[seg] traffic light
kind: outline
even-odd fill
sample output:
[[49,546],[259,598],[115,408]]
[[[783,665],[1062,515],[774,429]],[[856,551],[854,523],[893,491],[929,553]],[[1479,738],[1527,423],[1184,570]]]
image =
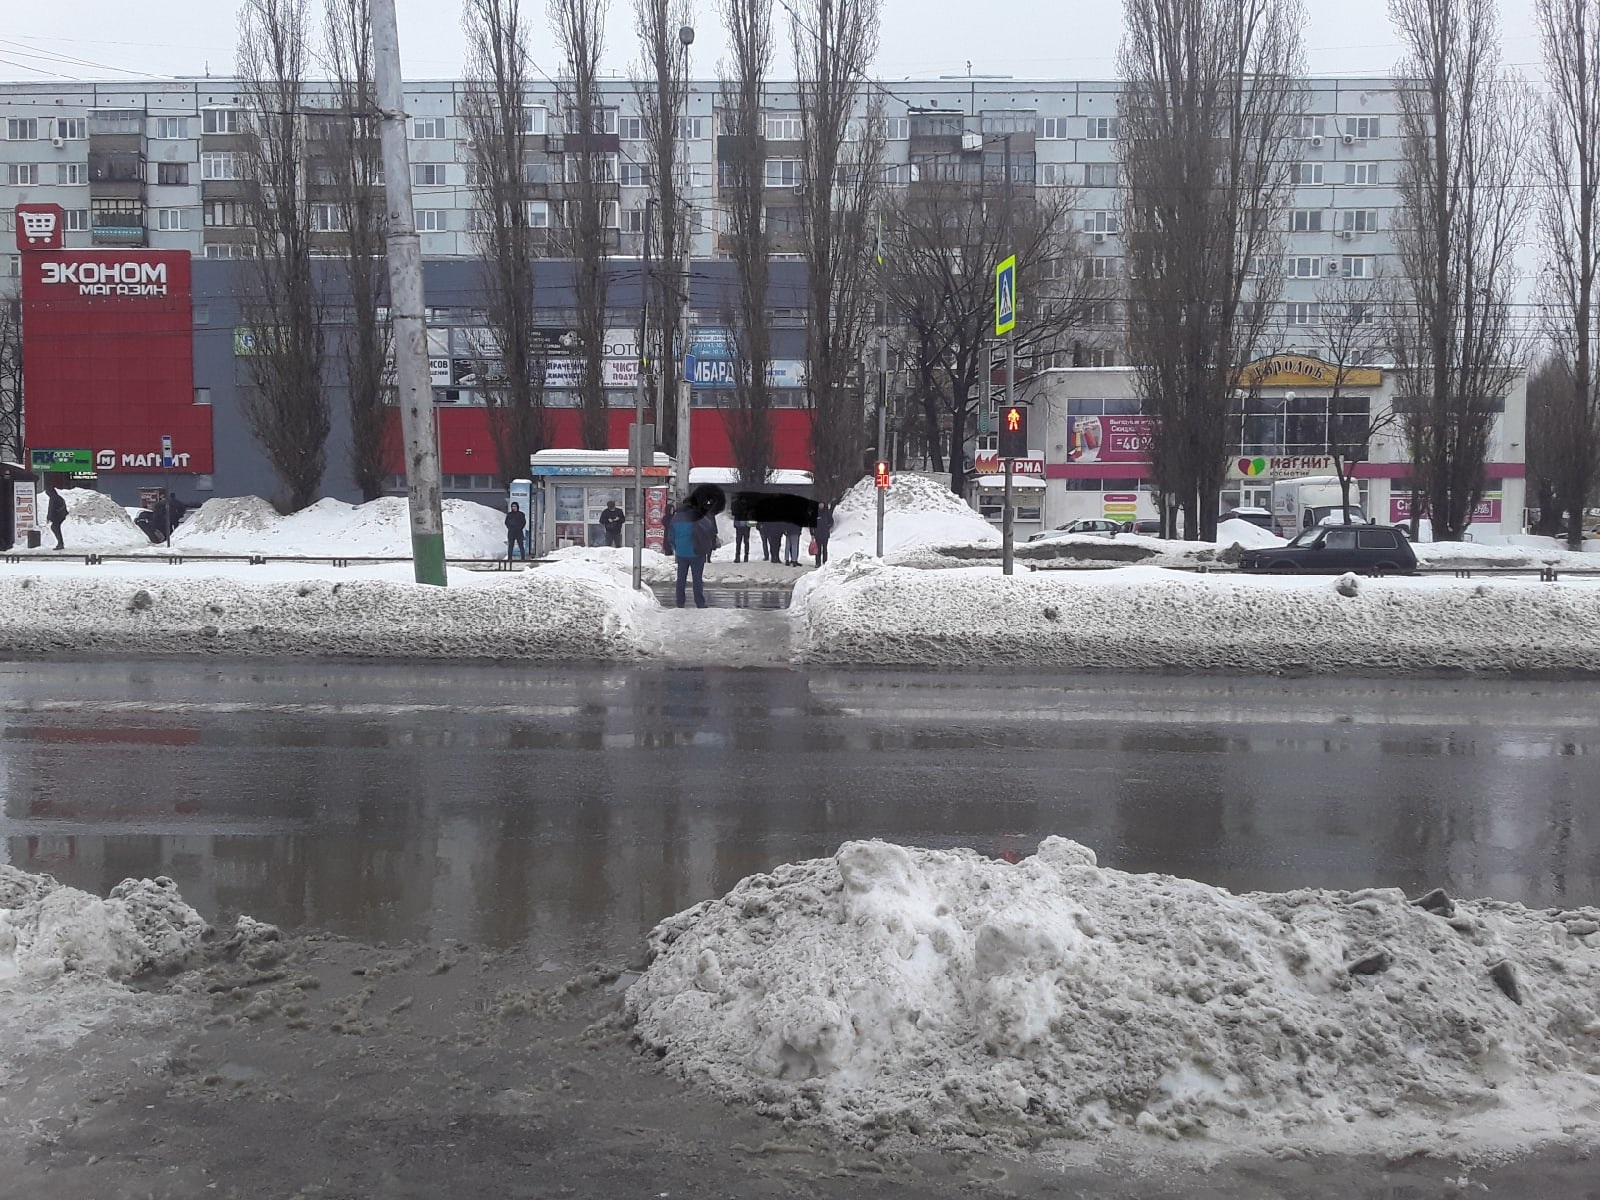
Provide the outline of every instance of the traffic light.
[[875,464],[874,471],[875,487],[880,490],[886,490],[890,488],[890,463],[879,459]]
[[998,439],[998,457],[1002,459],[1014,459],[1028,457],[1027,408],[1017,405],[1010,405],[1001,409]]

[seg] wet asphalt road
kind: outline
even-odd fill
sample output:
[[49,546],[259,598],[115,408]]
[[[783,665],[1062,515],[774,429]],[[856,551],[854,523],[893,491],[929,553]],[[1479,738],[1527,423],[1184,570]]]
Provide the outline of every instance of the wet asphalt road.
[[125,876],[168,874],[208,919],[243,912],[288,928],[327,930],[370,941],[451,938],[538,954],[557,965],[631,954],[654,922],[775,863],[829,854],[848,838],[873,837],[1015,855],[1055,832],[1091,845],[1106,866],[1184,875],[1236,889],[1391,886],[1563,906],[1600,903],[1600,724],[1593,719],[1593,685],[1496,681],[1294,680],[907,672],[154,661],[0,663],[0,848],[11,863],[102,894]]

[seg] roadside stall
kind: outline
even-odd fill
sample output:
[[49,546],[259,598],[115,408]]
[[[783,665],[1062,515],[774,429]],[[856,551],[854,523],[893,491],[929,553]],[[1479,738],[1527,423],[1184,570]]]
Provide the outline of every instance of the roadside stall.
[[39,514],[37,510],[37,478],[29,468],[19,463],[0,461],[0,551],[26,547],[37,548],[41,541]]
[[[1025,541],[1027,536],[1043,529],[1043,503],[1046,481],[1041,475],[1014,475],[1012,481],[1012,498],[1014,507],[1013,530],[1017,542]],[[973,481],[972,502],[983,517],[998,528],[1003,524],[1004,474],[978,475]]]
[[622,530],[623,546],[634,545],[634,515],[642,499],[645,508],[645,547],[660,551],[669,514],[668,481],[673,463],[669,456],[656,452],[652,463],[643,468],[643,497],[636,495],[634,472],[626,449],[597,451],[553,448],[533,454],[530,461],[531,488],[529,522],[530,552],[535,558],[567,546],[605,546],[600,516],[612,501],[622,508],[626,518]]

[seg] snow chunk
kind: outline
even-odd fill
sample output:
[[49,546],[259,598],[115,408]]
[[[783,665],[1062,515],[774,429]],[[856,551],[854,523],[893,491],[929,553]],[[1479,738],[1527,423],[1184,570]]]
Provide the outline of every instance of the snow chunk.
[[[925,850],[875,841],[845,843],[832,858],[784,865],[663,922],[651,934],[652,963],[625,997],[638,1037],[680,1071],[775,1117],[818,1121],[851,1141],[922,1138],[988,1146],[1030,1144],[1040,1136],[1174,1139],[1232,1147],[1407,1148],[1457,1136],[1479,1117],[1511,1142],[1600,1127],[1600,940],[1588,933],[1596,910],[1546,913],[1491,901],[1459,902],[1450,921],[1390,890],[1234,894],[1195,881],[1099,868],[1091,849],[1055,837],[1016,867],[966,851]],[[1511,1000],[1491,977],[1499,962],[1514,964],[1522,1003]]]
[[120,979],[178,968],[198,946],[207,926],[199,914],[182,900],[171,878],[122,881],[105,899],[34,876],[34,884],[14,878],[22,873],[6,868],[13,876],[0,880],[9,906],[0,911],[0,977],[11,973],[42,979],[72,973]]

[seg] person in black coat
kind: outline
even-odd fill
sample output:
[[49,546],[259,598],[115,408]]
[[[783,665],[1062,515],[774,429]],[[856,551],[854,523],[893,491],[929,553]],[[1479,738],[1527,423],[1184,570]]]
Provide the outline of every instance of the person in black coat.
[[817,548],[815,558],[816,565],[820,566],[828,561],[828,542],[834,521],[830,505],[823,504],[819,506],[814,526],[814,537]]
[[519,556],[526,561],[527,553],[525,532],[526,530],[526,516],[520,509],[519,503],[512,502],[505,519],[508,546],[507,555],[508,561]]
[[607,547],[618,548],[622,547],[622,531],[625,518],[625,513],[612,499],[607,504],[599,518]]
[[46,521],[55,539],[55,549],[64,549],[64,544],[62,533],[62,526],[68,515],[68,508],[64,499],[56,489],[53,483],[46,483],[45,494],[47,498]]

